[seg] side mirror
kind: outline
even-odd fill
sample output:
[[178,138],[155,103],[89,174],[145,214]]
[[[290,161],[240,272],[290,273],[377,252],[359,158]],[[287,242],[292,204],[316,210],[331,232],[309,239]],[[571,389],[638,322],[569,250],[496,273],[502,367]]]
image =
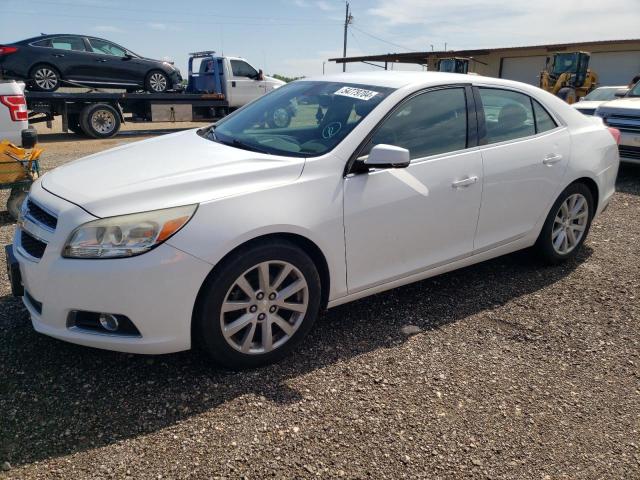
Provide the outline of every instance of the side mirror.
[[256,80],[261,81],[265,80],[264,79],[264,76],[263,71],[261,68],[258,72],[256,79]]
[[585,100],[585,97],[580,97],[578,101],[581,102]]
[[134,57],[133,56],[131,53],[127,52],[126,52],[123,57],[124,60],[130,60]]
[[408,149],[396,146],[383,144],[380,144],[373,147],[370,152],[368,157],[365,161],[365,165],[372,168],[405,168],[409,166],[410,162],[410,153]]
[[627,90],[617,90],[614,94],[614,96],[618,98],[622,98],[626,96],[627,94]]

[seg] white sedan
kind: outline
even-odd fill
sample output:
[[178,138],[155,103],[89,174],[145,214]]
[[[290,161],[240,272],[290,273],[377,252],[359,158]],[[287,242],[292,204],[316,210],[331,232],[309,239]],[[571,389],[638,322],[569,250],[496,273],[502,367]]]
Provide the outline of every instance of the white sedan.
[[[619,159],[614,134],[598,119],[584,116],[554,96],[528,85],[499,79],[441,73],[381,72],[347,74],[297,81],[272,92],[208,128],[182,132],[112,149],[58,168],[44,175],[32,188],[11,247],[7,251],[14,292],[22,297],[36,331],[70,342],[117,351],[154,354],[185,350],[197,343],[218,363],[234,368],[261,366],[284,356],[307,335],[320,310],[532,246],[546,262],[560,262],[573,257],[584,242],[593,219],[606,208],[613,194]],[[265,119],[281,108],[296,112],[289,126],[278,128]]]

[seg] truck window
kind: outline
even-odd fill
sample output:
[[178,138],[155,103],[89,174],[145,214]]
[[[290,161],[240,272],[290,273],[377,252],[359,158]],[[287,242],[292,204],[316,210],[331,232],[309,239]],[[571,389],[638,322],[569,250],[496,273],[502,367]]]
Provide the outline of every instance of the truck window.
[[258,72],[250,65],[246,62],[241,60],[230,60],[232,71],[234,77],[242,77],[255,78],[258,76]]

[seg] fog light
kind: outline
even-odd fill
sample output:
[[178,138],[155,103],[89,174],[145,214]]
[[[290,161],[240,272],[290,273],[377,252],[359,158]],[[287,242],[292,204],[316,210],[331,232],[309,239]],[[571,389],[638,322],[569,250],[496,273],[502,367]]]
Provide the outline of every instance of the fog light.
[[99,317],[99,322],[102,327],[106,330],[112,332],[118,330],[119,324],[118,319],[114,315],[101,313]]

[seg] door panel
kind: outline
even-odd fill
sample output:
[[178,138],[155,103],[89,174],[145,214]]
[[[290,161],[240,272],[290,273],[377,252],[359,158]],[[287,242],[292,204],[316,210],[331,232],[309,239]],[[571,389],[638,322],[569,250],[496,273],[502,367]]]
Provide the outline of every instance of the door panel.
[[478,251],[486,250],[525,236],[532,231],[540,218],[547,215],[547,210],[558,193],[570,157],[570,138],[566,127],[557,127],[552,118],[540,104],[523,94],[502,90],[481,88],[482,101],[487,127],[489,143],[495,142],[481,149],[484,168],[482,204],[474,248]]
[[263,93],[263,82],[256,79],[258,72],[250,65],[246,62],[241,60],[230,60],[232,74],[233,106],[240,106],[248,103],[259,96]]
[[362,160],[375,144],[390,144],[408,149],[413,162],[405,169],[366,170],[346,176],[344,188],[344,215],[349,293],[355,292],[471,255],[481,200],[482,158],[477,149],[470,149],[467,92],[462,86],[429,90],[416,95],[399,104],[372,134],[370,139],[358,154]]
[[[481,197],[482,158],[478,151],[468,151],[412,164],[406,169],[381,170],[349,177],[345,181],[344,193],[345,211],[345,230],[349,292],[351,293],[470,255],[472,251]],[[466,186],[453,187],[454,182],[475,177],[479,180]]]

